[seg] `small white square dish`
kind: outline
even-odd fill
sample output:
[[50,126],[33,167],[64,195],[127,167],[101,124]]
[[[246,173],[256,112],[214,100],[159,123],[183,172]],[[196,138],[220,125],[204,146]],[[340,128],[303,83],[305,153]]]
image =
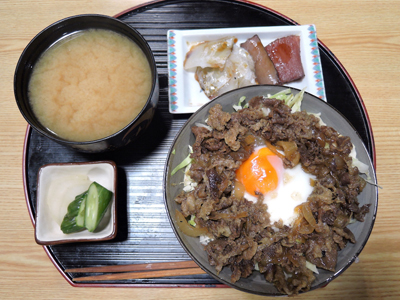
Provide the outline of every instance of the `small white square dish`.
[[[47,164],[41,167],[38,172],[37,195],[36,220],[35,227],[35,239],[38,244],[43,245],[52,245],[66,243],[110,240],[116,236],[117,229],[116,206],[116,191],[117,171],[115,163],[111,161],[100,161],[96,162]],[[94,232],[90,232],[86,229],[81,231],[65,234],[61,229],[61,224],[67,212],[69,204],[74,201],[75,197],[87,191],[92,182],[96,182],[113,193],[109,204],[104,215]]]
[[299,80],[284,85],[300,89],[306,88],[306,91],[325,101],[326,99],[321,62],[319,53],[317,35],[315,25],[290,26],[253,27],[239,28],[213,29],[179,30],[170,29],[167,34],[168,42],[168,66],[169,88],[169,112],[175,114],[192,113],[211,100],[204,93],[195,77],[194,72],[184,70],[184,63],[186,54],[194,44],[204,41],[210,41],[230,36],[234,36],[237,40],[236,44],[239,45],[257,33],[263,45],[265,46],[277,39],[291,35],[295,35],[300,36],[300,54],[305,76]]

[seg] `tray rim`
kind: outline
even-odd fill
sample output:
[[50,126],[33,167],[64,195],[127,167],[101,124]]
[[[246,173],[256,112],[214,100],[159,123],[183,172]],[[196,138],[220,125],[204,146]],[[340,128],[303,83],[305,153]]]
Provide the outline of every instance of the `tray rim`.
[[[186,288],[212,287],[217,288],[231,288],[223,283],[217,284],[140,284],[118,283],[79,283],[73,282],[71,278],[65,273],[57,262],[47,245],[41,245],[52,263],[69,284],[74,287],[118,287],[141,288],[152,288],[156,287],[171,288],[181,287]],[[364,102],[359,91],[350,75],[343,65],[328,47],[317,37],[318,44],[338,66],[340,71],[343,72],[355,94],[358,99],[366,119],[368,129],[368,133],[370,137],[371,151],[371,157],[374,169],[376,170],[376,155],[375,142],[370,119]],[[32,130],[31,126],[27,124],[23,146],[22,169],[22,176],[25,200],[33,228],[36,222],[30,203],[30,198],[27,183],[27,164],[26,155],[28,151],[27,145],[28,145]],[[220,2],[237,2],[247,4],[254,7],[262,9],[264,11],[268,11],[295,25],[300,25],[299,23],[277,11],[266,6],[246,0],[214,0]],[[156,5],[156,4],[166,2],[188,2],[188,0],[154,0],[130,7],[123,11],[114,15],[113,18],[118,18],[133,11],[144,7]]]

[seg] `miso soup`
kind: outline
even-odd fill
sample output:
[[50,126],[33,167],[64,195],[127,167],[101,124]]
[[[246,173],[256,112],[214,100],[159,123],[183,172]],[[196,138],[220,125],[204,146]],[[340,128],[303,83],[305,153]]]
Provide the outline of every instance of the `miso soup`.
[[98,29],[91,29],[78,32],[56,43],[46,51],[34,66],[29,85],[29,98],[34,113],[42,124],[60,137],[72,141],[90,141],[103,138],[119,131],[131,122],[139,113],[145,105],[150,93],[152,85],[152,77],[149,63],[144,53],[136,43],[124,36],[108,30]]

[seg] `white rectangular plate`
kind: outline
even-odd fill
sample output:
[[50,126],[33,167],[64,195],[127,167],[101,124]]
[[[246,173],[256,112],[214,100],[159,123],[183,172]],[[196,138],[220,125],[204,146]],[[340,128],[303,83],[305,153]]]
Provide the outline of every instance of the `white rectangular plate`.
[[182,30],[169,30],[167,35],[168,39],[168,65],[169,87],[169,111],[174,114],[193,113],[209,100],[202,90],[198,82],[196,81],[194,72],[189,72],[184,70],[183,66],[186,54],[190,49],[191,45],[197,42],[214,40],[232,35],[238,39],[237,46],[244,42],[257,33],[264,46],[279,38],[291,35],[300,35],[300,48],[301,56],[305,77],[301,80],[286,84],[287,86],[302,89],[306,87],[306,91],[326,101],[324,84],[317,37],[316,30],[314,25],[302,25],[300,26],[281,26],[214,29]]

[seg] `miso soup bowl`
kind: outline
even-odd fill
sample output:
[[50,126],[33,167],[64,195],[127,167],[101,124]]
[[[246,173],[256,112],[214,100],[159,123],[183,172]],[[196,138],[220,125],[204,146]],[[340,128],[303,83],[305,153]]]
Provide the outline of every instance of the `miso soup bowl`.
[[[94,153],[109,151],[122,147],[135,140],[148,126],[151,122],[158,102],[159,94],[159,84],[157,70],[155,60],[152,52],[147,42],[139,32],[127,24],[115,18],[107,16],[101,15],[86,14],[69,17],[56,22],[43,30],[34,37],[26,47],[22,53],[16,67],[14,78],[14,92],[16,101],[20,111],[23,116],[32,128],[41,134],[61,144],[81,152]],[[90,141],[80,142],[72,141],[61,138],[41,124],[33,112],[30,103],[28,91],[28,86],[34,65],[45,51],[52,45],[64,37],[71,34],[84,30],[93,28],[110,30],[123,35],[127,37],[137,44],[143,51],[149,63],[151,71],[152,83],[151,91],[143,108],[124,128],[104,138]]]

